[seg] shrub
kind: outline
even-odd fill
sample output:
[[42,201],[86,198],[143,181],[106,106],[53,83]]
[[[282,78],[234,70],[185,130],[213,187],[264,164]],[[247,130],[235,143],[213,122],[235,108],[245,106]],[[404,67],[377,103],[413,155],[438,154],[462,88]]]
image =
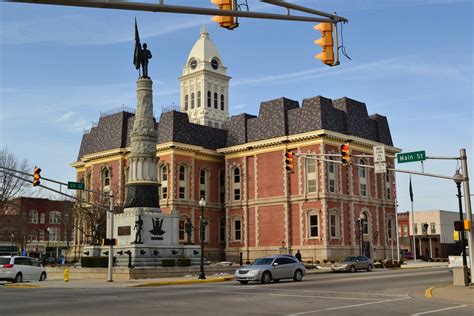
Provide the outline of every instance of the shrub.
[[162,266],[165,267],[171,267],[175,266],[175,259],[162,259]]
[[188,258],[178,258],[177,261],[177,266],[182,267],[187,267],[191,265],[191,260]]
[[[99,256],[96,256],[92,257],[82,257],[81,260],[81,266],[84,267],[104,267],[104,268],[108,267],[108,257]],[[115,264],[116,258],[115,256],[113,259],[114,264]]]
[[318,260],[316,260],[316,264],[320,264],[320,261]]
[[324,259],[323,262],[326,263],[329,261],[326,259]]

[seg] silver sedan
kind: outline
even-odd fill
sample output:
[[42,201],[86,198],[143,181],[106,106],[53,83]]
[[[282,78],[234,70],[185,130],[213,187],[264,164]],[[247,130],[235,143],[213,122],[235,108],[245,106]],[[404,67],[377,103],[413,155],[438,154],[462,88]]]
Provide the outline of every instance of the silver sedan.
[[337,262],[331,266],[331,270],[335,272],[342,271],[356,272],[358,270],[367,270],[368,272],[372,271],[374,265],[372,259],[365,256],[349,256]]
[[264,283],[270,283],[271,281],[278,282],[282,279],[292,279],[295,281],[301,281],[306,271],[303,263],[298,261],[294,256],[288,255],[274,255],[257,259],[250,265],[239,268],[235,273],[235,280],[242,284],[246,284],[250,281],[254,281]]

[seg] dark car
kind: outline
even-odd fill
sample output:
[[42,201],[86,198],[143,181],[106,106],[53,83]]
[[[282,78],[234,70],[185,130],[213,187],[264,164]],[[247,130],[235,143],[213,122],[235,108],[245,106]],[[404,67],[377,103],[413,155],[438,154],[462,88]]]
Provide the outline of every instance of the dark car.
[[365,256],[349,256],[340,260],[331,266],[331,270],[335,272],[342,271],[356,272],[358,270],[367,270],[368,272],[372,271],[373,267],[373,260]]

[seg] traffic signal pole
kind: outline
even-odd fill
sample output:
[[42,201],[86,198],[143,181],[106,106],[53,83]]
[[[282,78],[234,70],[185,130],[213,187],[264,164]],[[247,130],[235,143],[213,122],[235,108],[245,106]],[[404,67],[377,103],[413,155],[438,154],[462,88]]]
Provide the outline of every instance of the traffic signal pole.
[[[465,204],[466,218],[471,224],[473,219],[472,213],[470,195],[469,179],[468,175],[467,156],[465,149],[460,149],[461,170],[462,170],[463,180],[464,198]],[[473,281],[474,275],[474,243],[473,245],[474,239],[474,229],[471,227],[469,231],[468,238],[469,251],[470,261],[470,266],[471,284],[473,284],[474,280]],[[464,254],[467,249],[463,249]]]

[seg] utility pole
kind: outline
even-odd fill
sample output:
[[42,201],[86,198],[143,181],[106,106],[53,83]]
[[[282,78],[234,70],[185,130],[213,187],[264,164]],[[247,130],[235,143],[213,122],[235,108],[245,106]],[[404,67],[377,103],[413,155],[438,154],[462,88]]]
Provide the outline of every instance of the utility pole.
[[113,241],[114,219],[114,194],[112,190],[111,190],[109,194],[110,206],[110,210],[107,214],[108,222],[108,234],[107,239],[108,237],[110,241],[109,245],[108,264],[108,277],[107,282],[113,282]]
[[[460,149],[460,156],[463,179],[464,198],[465,202],[466,218],[471,224],[473,220],[471,205],[470,194],[468,171],[466,149]],[[469,231],[468,237],[468,241],[470,261],[470,268],[471,284],[473,284],[474,268],[474,249],[473,251],[474,246],[473,241],[474,243],[474,231],[472,226]],[[463,249],[464,254],[466,251],[466,249]]]

